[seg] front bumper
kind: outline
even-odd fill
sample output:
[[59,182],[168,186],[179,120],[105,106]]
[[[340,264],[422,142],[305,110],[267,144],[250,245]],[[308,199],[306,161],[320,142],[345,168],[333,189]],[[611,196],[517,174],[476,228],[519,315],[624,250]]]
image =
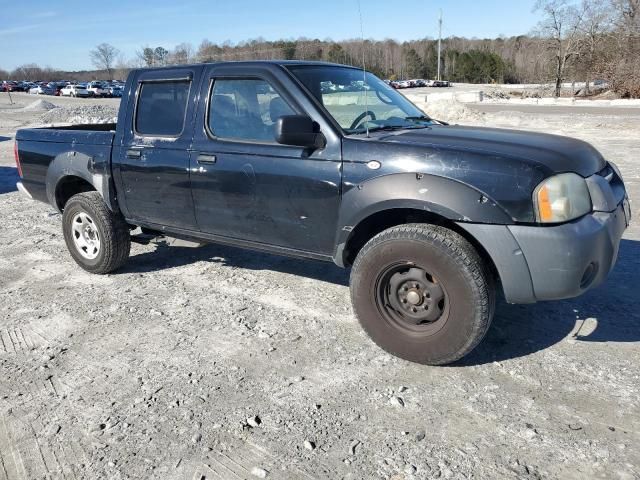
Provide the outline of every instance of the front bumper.
[[509,230],[520,247],[529,269],[533,290],[536,300],[552,300],[570,298],[580,295],[590,288],[598,286],[605,280],[615,264],[622,235],[628,225],[627,210],[628,200],[624,199],[613,212],[594,212],[574,222],[553,227],[508,226]]
[[551,226],[494,225],[457,223],[460,227],[468,231],[485,249],[492,259],[500,277],[506,300],[511,303],[532,303],[537,301],[562,299],[575,297],[600,284],[605,280],[615,264],[622,235],[630,220],[630,211],[627,195],[611,212],[595,211],[577,220],[563,225]]

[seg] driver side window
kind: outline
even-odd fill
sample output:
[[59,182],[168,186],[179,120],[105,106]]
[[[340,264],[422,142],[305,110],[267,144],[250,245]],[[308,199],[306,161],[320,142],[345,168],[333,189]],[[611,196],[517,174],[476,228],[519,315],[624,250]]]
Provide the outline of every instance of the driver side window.
[[272,87],[269,83],[261,79],[216,79],[211,90],[207,123],[209,132],[217,138],[247,141],[264,142],[275,142],[275,124],[278,118],[284,115],[292,115],[296,113]]

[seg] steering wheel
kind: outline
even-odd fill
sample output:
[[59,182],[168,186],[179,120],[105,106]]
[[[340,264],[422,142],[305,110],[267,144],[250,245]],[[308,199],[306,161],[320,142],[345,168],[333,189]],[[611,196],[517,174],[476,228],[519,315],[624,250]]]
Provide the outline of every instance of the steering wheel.
[[382,95],[382,93],[378,90],[377,89],[373,91],[375,91],[376,95],[380,101],[388,105],[393,105],[393,100],[389,99],[385,100]]
[[350,129],[354,129],[360,124],[362,120],[368,116],[370,116],[372,120],[376,120],[376,116],[375,115],[372,111],[368,110],[363,112],[351,123]]

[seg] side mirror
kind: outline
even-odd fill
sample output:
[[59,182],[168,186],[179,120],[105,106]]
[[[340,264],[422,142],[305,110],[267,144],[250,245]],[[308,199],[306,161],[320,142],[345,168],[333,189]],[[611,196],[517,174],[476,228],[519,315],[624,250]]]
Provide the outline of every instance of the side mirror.
[[309,117],[304,115],[286,115],[278,118],[275,127],[275,138],[278,143],[285,145],[301,146],[307,148],[320,149],[326,147],[326,140],[323,134],[320,132],[319,125]]

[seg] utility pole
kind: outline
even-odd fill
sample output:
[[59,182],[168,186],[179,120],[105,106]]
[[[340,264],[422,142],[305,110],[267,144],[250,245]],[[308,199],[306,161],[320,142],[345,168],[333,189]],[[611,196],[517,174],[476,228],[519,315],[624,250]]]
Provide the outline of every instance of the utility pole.
[[437,80],[440,81],[441,79],[440,68],[441,70],[441,47],[442,25],[442,9],[440,9],[439,22],[439,27],[438,48],[437,69]]

